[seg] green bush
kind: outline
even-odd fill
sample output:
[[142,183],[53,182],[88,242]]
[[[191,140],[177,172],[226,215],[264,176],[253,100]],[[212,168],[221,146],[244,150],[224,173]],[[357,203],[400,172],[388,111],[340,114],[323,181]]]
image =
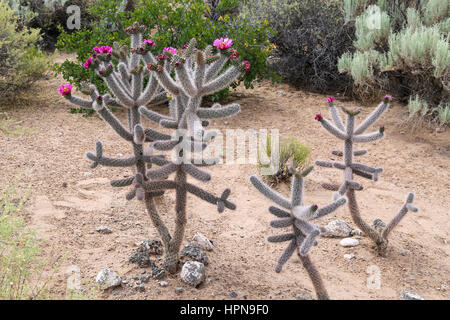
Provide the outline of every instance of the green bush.
[[32,82],[42,77],[49,65],[48,57],[41,51],[35,47],[40,38],[38,29],[24,27],[20,27],[17,16],[4,0],[0,0],[0,35],[0,96],[5,97],[15,94],[18,89],[22,89],[30,86]]
[[[293,166],[296,170],[301,172],[309,166],[311,161],[310,157],[311,153],[311,148],[308,146],[291,137],[278,145],[279,149],[279,168],[277,172],[271,175],[263,175],[270,182],[276,184],[280,182],[289,180],[292,175],[292,170],[289,168]],[[258,154],[258,170],[265,168],[267,168],[267,164],[263,164],[263,159],[271,159],[273,148],[271,135],[267,135],[265,144],[262,147]]]
[[[80,8],[81,25],[88,25],[91,21],[92,18],[86,9],[96,0],[8,0],[11,6],[19,16],[19,20],[26,26],[30,28],[37,28],[41,30],[42,39],[40,42],[41,46],[46,49],[53,49],[60,31],[59,32],[58,26],[66,27],[68,17],[67,10],[68,6],[75,5]],[[28,16],[32,17],[29,19],[25,18]],[[71,30],[66,30],[67,32],[71,32]]]
[[[269,71],[267,64],[268,49],[270,44],[267,38],[269,27],[263,24],[256,24],[251,21],[225,13],[229,9],[229,5],[223,5],[224,16],[220,16],[215,20],[209,18],[208,13],[211,9],[201,0],[136,0],[135,10],[127,12],[118,11],[120,0],[99,0],[97,4],[90,8],[90,13],[100,21],[88,28],[69,34],[62,30],[57,43],[58,48],[67,52],[76,52],[78,61],[66,61],[53,67],[57,74],[61,74],[66,80],[79,88],[83,81],[87,81],[95,84],[101,93],[106,93],[108,89],[94,71],[84,69],[82,65],[91,54],[93,46],[112,45],[115,41],[122,45],[129,45],[129,38],[123,29],[136,21],[147,26],[147,30],[151,30],[150,38],[155,41],[156,45],[154,52],[160,52],[166,47],[170,46],[178,48],[189,42],[191,38],[196,37],[200,49],[211,43],[217,38],[226,37],[233,39],[234,47],[242,58],[251,62],[251,71],[244,75],[243,82],[247,88],[253,88],[252,81],[256,79],[258,81],[273,76]],[[227,95],[227,91],[222,93],[222,97]]]
[[[426,114],[437,117],[439,110],[444,114],[445,107],[436,108],[448,99],[450,83],[449,6],[449,0],[429,0],[419,1],[397,0],[393,1],[381,0],[374,1],[364,0],[345,0],[348,17],[354,14],[361,6],[366,9],[356,17],[355,23],[357,39],[354,44],[357,51],[344,53],[338,63],[339,70],[352,76],[354,83],[354,92],[360,99],[370,99],[379,96],[384,90],[392,93],[403,102],[409,102],[410,111],[414,114],[419,110],[424,111],[423,106],[427,106]],[[379,28],[368,28],[377,9],[379,16]]]
[[345,91],[352,86],[350,77],[339,73],[337,67],[338,58],[345,52],[353,48],[354,32],[354,26],[345,23],[345,19],[342,8],[342,0],[245,0],[242,5],[241,16],[253,20],[267,23],[275,32],[270,34],[269,40],[276,45],[276,49],[272,52],[271,68],[282,75],[284,79],[295,85],[311,90],[325,93],[332,90]]

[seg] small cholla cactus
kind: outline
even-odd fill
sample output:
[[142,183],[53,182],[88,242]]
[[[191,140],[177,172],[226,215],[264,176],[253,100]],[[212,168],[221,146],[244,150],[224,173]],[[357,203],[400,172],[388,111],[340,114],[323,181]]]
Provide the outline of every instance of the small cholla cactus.
[[[186,181],[188,175],[200,181],[206,182],[211,179],[210,174],[199,169],[198,166],[215,165],[220,159],[194,159],[195,154],[203,151],[216,135],[216,131],[206,131],[204,127],[210,123],[206,120],[234,115],[241,111],[238,104],[223,105],[215,104],[210,108],[200,108],[203,96],[225,89],[243,73],[240,60],[232,60],[230,66],[224,72],[220,73],[230,58],[230,50],[222,49],[215,55],[211,45],[202,51],[195,48],[196,42],[194,38],[183,51],[170,47],[164,49],[163,53],[155,58],[150,49],[154,46],[153,40],[143,40],[142,34],[147,29],[135,22],[132,27],[128,27],[125,31],[131,35],[131,49],[125,47],[112,49],[106,46],[94,48],[92,58],[87,60],[83,66],[96,70],[104,80],[115,97],[108,94],[101,96],[94,85],[84,87],[83,92],[90,95],[90,100],[71,95],[72,86],[68,84],[62,85],[59,92],[72,103],[84,108],[93,108],[115,130],[117,134],[132,145],[133,155],[127,158],[117,159],[104,156],[101,142],[97,142],[95,154],[90,152],[86,156],[93,161],[91,167],[95,168],[98,164],[117,167],[135,167],[133,176],[123,179],[111,181],[111,185],[115,187],[132,186],[126,197],[129,200],[136,198],[145,202],[149,215],[165,246],[165,267],[171,274],[178,270],[179,250],[183,240],[186,221],[186,210],[187,192],[217,206],[218,211],[222,212],[227,208],[234,210],[236,206],[228,200],[231,190],[225,189],[220,198]],[[159,214],[153,198],[164,193],[168,189],[174,189],[176,193],[175,212],[175,231],[171,234]],[[157,123],[162,127],[175,129],[172,136],[149,128],[145,129],[141,123],[141,115]],[[108,106],[121,106],[127,108],[128,118],[128,125],[127,129],[111,112]],[[169,108],[171,116],[165,116],[150,110],[145,106],[158,103],[170,99]],[[170,161],[154,151],[174,150],[174,158]],[[116,69],[111,63],[112,55],[120,60]],[[173,172],[176,176],[172,181],[168,178]],[[144,78],[148,81],[144,87]],[[153,163],[159,167],[153,168]]]
[[308,222],[322,217],[334,211],[347,202],[346,197],[341,197],[329,204],[320,208],[316,205],[305,205],[304,200],[304,178],[312,171],[313,167],[309,167],[302,172],[297,172],[292,168],[294,175],[291,187],[291,198],[287,199],[272,189],[255,175],[250,177],[250,181],[256,189],[262,193],[263,195],[288,211],[273,206],[269,207],[269,212],[279,218],[275,220],[271,221],[270,225],[275,228],[281,228],[292,227],[292,232],[286,234],[276,235],[268,237],[268,241],[276,243],[289,241],[289,244],[279,259],[275,270],[277,273],[281,272],[283,266],[296,250],[299,257],[304,267],[308,273],[315,288],[318,299],[323,300],[329,299],[328,295],[320,275],[316,268],[309,258],[308,254],[312,247],[318,244],[316,239],[321,233],[326,231],[325,227],[318,226]]
[[380,219],[376,219],[378,222],[371,226],[362,220],[355,196],[355,190],[363,190],[362,184],[354,180],[354,175],[377,182],[379,174],[384,170],[381,168],[376,168],[360,163],[354,161],[354,157],[366,154],[368,150],[354,150],[354,143],[361,143],[374,141],[384,137],[385,127],[381,126],[377,131],[367,134],[363,134],[388,108],[391,97],[386,95],[383,100],[377,107],[359,126],[355,126],[355,116],[360,113],[359,109],[352,110],[342,107],[343,111],[347,116],[345,126],[340,116],[337,108],[333,102],[334,98],[328,98],[328,103],[331,116],[333,123],[323,118],[320,114],[315,117],[327,131],[339,139],[344,140],[344,151],[332,151],[333,155],[344,157],[344,162],[316,161],[316,165],[331,168],[336,168],[343,171],[343,180],[342,184],[338,185],[326,183],[322,185],[325,189],[336,191],[334,198],[338,198],[346,194],[352,218],[356,225],[376,243],[378,251],[382,256],[386,253],[388,242],[388,235],[392,230],[400,221],[409,210],[415,212],[419,209],[412,204],[414,197],[414,193],[409,193],[405,202],[400,211],[387,226]]

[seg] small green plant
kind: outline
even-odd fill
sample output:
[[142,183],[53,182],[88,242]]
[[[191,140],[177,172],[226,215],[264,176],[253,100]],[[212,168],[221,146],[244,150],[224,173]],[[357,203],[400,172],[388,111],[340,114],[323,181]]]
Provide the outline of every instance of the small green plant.
[[[290,137],[279,145],[279,169],[274,175],[265,175],[266,179],[272,183],[277,184],[280,182],[288,180],[292,175],[292,170],[289,169],[293,166],[298,170],[303,171],[310,163],[310,158],[311,150],[309,146],[300,142],[294,138]],[[272,139],[270,135],[267,135],[265,142],[258,154],[258,170],[266,166],[265,165],[262,160],[261,151],[264,155],[264,158],[270,158],[272,155],[272,150],[274,146],[272,146]]]
[[429,111],[429,106],[427,102],[423,100],[417,95],[413,98],[411,96],[409,102],[408,106],[409,116],[411,118],[417,116],[422,116],[422,117],[427,115]]
[[68,290],[66,294],[66,299],[69,300],[94,300],[98,299],[101,293],[101,289],[99,284],[98,283],[94,283],[94,284],[88,281],[84,281],[83,284],[83,290]]
[[4,118],[0,120],[0,132],[1,132],[7,135],[11,134],[13,135],[17,135],[28,134],[34,131],[34,129],[26,128],[21,127],[21,125],[22,121],[18,121],[11,119],[8,118],[6,113],[0,113],[0,117],[2,114]]
[[28,196],[28,192],[21,198],[17,197],[15,184],[8,184],[1,193],[0,198],[0,299],[16,300],[29,299],[40,299],[48,297],[48,293],[47,282],[41,283],[36,278],[42,271],[46,263],[42,257],[38,239],[33,231],[25,225],[23,217],[19,215]]
[[441,103],[437,108],[437,115],[438,113],[437,119],[439,122],[439,124],[443,126],[446,125],[450,124],[450,103]]

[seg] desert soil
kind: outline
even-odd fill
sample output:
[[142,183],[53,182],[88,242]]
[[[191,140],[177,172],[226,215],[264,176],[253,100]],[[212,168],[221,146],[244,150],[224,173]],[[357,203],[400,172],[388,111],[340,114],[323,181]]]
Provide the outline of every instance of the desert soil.
[[[69,104],[56,92],[62,80],[50,78],[37,83],[32,91],[20,99],[20,107],[5,109],[9,118],[21,122],[21,127],[33,129],[28,133],[17,135],[0,133],[1,164],[0,187],[17,180],[20,190],[31,190],[24,212],[28,222],[45,242],[42,247],[50,262],[65,256],[51,283],[53,294],[62,299],[66,296],[67,266],[79,266],[85,288],[91,287],[98,272],[104,268],[111,268],[127,279],[140,275],[143,269],[150,273],[150,268],[140,268],[127,260],[136,249],[136,243],[158,236],[142,204],[136,200],[128,201],[124,198],[128,188],[116,189],[109,185],[109,180],[129,176],[131,172],[102,166],[91,170],[85,155],[87,151],[93,151],[97,140],[102,141],[105,155],[116,157],[127,156],[130,152],[129,145],[116,135],[107,124],[96,115],[87,118],[69,112]],[[450,131],[438,131],[425,128],[412,133],[399,126],[400,120],[405,118],[405,106],[394,103],[378,123],[386,126],[386,139],[365,145],[370,153],[362,158],[364,163],[385,168],[378,182],[363,181],[365,189],[357,193],[363,217],[370,222],[379,217],[386,222],[400,209],[408,192],[414,190],[419,213],[409,213],[391,235],[387,257],[378,257],[370,240],[363,236],[359,246],[344,249],[336,238],[321,238],[310,254],[322,275],[331,297],[335,299],[399,299],[402,291],[416,292],[426,299],[449,299],[450,261],[449,257],[450,169]],[[130,293],[131,288],[123,286],[101,293],[98,298],[105,299],[229,299],[231,291],[235,291],[240,299],[294,299],[298,293],[315,297],[311,282],[296,256],[291,257],[280,274],[274,272],[275,263],[286,245],[267,243],[266,237],[277,232],[268,225],[272,218],[267,209],[271,203],[251,186],[247,178],[258,171],[254,164],[222,164],[208,169],[214,178],[202,186],[218,195],[228,186],[232,191],[231,197],[238,209],[218,214],[215,207],[192,196],[188,197],[188,222],[185,237],[185,244],[199,231],[213,241],[215,249],[207,254],[211,262],[206,268],[207,280],[197,289],[184,284],[178,275],[165,277],[168,287],[161,287],[157,279],[145,284],[146,291]],[[319,112],[328,117],[326,97],[294,89],[287,85],[262,82],[252,91],[239,87],[230,99],[241,104],[242,112],[233,118],[212,121],[211,127],[219,129],[279,129],[281,138],[294,137],[312,147],[312,159],[327,159],[332,157],[330,151],[341,148],[341,143],[326,133],[313,117]],[[324,205],[331,201],[331,193],[319,187],[322,181],[339,181],[341,172],[317,167],[308,177],[305,191],[308,202]],[[171,229],[174,215],[174,193],[168,192],[156,202],[161,214]],[[346,206],[319,221],[323,226],[334,219],[342,219],[354,226]],[[380,289],[368,289],[367,282],[376,267],[380,269],[381,285]],[[105,224],[114,231],[110,234],[100,234],[94,229]],[[359,119],[369,114],[376,104],[365,105]],[[283,183],[276,188],[286,195],[290,186]],[[120,110],[115,113],[124,122],[126,114]],[[356,257],[348,261],[343,257],[348,252]],[[175,287],[184,287],[183,293],[175,293]],[[354,107],[359,105],[351,101],[344,104]],[[157,107],[158,111],[166,113],[166,107]]]

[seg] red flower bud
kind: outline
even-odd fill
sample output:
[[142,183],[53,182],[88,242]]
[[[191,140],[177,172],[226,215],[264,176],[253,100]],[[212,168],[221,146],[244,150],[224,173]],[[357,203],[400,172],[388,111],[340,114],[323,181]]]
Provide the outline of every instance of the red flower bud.
[[321,114],[319,113],[320,114],[316,114],[315,119],[316,120],[320,122],[320,120],[321,122],[323,118]]

